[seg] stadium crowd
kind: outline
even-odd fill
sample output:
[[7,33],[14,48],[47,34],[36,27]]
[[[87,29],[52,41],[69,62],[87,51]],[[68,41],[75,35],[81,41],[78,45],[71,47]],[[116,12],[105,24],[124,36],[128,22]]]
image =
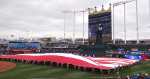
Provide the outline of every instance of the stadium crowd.
[[139,74],[129,75],[124,78],[120,78],[123,79],[150,79],[150,74],[146,73],[137,73]]

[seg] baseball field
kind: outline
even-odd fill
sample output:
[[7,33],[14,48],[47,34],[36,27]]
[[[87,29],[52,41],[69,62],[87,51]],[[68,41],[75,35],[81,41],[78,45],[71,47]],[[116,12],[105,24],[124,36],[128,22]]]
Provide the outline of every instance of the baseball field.
[[[140,63],[142,64],[136,65],[128,69],[118,72],[118,74],[116,73],[112,73],[111,75],[109,74],[110,75],[101,74],[93,72],[89,72],[77,70],[63,68],[55,67],[44,65],[29,64],[17,63],[16,62],[16,66],[12,68],[7,70],[7,71],[0,72],[0,79],[115,79],[119,76],[123,76],[139,73],[149,73],[150,75],[150,61],[148,61],[144,62]],[[3,63],[0,63],[0,67],[2,67]],[[1,70],[5,68],[0,68]]]

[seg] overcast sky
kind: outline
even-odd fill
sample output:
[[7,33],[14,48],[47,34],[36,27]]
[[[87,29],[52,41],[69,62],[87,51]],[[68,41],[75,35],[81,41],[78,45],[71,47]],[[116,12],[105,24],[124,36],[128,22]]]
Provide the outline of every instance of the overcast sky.
[[[95,7],[93,6],[101,7],[102,4],[104,4],[106,9],[108,8],[110,2],[118,2],[119,0],[69,0],[0,0],[0,37],[5,38],[10,38],[11,34],[15,35],[15,38],[22,37],[37,37],[52,36],[63,37],[64,15],[61,11],[68,10],[81,10],[85,9],[89,7]],[[140,38],[143,39],[149,39],[150,37],[150,16],[148,2],[150,0],[139,0],[139,16],[140,34]],[[135,15],[135,2],[133,2],[127,5],[127,39],[136,39],[136,33],[135,28],[136,30]],[[116,38],[123,38],[124,33],[123,32],[123,6],[119,6],[115,8],[115,32]],[[66,37],[70,38],[72,37],[73,21],[73,15],[72,13],[68,13],[67,15],[66,13]],[[82,15],[83,14],[79,13],[76,16],[76,38],[78,37],[82,37]],[[88,27],[88,18],[86,13],[85,22],[85,33],[87,38],[88,36],[88,31],[87,33]]]

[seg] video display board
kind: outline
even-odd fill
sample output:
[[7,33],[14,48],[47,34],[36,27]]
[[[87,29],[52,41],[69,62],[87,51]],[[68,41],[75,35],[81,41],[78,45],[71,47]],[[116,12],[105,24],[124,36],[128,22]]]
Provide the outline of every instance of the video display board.
[[40,43],[38,42],[9,42],[8,47],[11,49],[39,49],[40,47]]
[[112,37],[111,33],[112,34],[111,28],[112,30],[111,23],[111,12],[105,12],[101,13],[93,14],[89,15],[88,19],[89,17],[88,29],[89,33],[88,31],[89,35],[88,33],[89,37],[89,39],[93,40],[91,39],[96,39],[97,33],[98,28],[96,27],[102,27],[102,34],[103,38],[102,39],[107,42],[108,40],[108,42],[111,41],[111,35]]

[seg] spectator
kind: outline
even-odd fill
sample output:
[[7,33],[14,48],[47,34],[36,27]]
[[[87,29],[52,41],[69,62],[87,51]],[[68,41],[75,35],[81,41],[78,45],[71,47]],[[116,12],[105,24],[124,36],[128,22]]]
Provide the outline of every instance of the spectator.
[[150,75],[147,73],[145,73],[145,78],[143,79],[150,79]]

